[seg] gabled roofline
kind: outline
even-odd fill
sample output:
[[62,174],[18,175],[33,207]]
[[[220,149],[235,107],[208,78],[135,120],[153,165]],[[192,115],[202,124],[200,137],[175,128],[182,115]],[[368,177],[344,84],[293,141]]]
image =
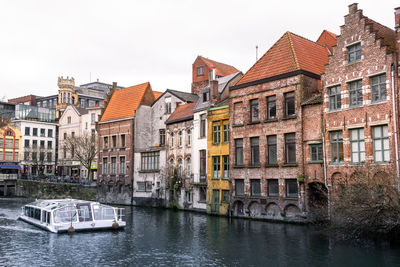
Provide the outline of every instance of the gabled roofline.
[[[168,92],[169,92],[173,95],[186,103],[193,103],[191,102],[187,102],[187,100],[183,99],[174,93],[175,92],[180,92],[182,91],[179,91],[171,89],[166,89],[150,106],[151,107],[160,99]],[[185,93],[190,94],[192,93],[183,92],[181,93]]]
[[194,116],[192,115],[187,117],[181,118],[174,120],[168,122],[167,120],[165,123],[167,125],[169,125],[177,123],[186,121],[193,120]]
[[223,89],[220,94],[222,94],[225,90],[230,82],[234,79],[241,74],[244,74],[240,71],[236,73],[237,74],[233,76],[225,85]]
[[75,107],[75,106],[70,104],[70,105],[67,106],[59,119],[59,121],[64,117],[66,109],[68,109],[69,107],[73,107],[72,108],[79,116],[83,116],[82,115]]
[[299,69],[301,70],[297,70],[290,72],[278,75],[265,78],[241,84],[230,87],[230,91],[231,91],[243,88],[250,86],[261,84],[272,81],[290,77],[295,76],[301,74],[305,75],[309,77],[317,79],[321,79],[321,75],[316,74],[305,70]]

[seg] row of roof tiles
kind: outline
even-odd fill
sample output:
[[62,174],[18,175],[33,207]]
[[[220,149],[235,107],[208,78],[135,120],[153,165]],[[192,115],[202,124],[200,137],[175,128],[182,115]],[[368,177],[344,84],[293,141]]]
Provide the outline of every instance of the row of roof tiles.
[[[236,84],[244,86],[249,83],[301,70],[320,75],[324,73],[325,65],[328,64],[328,58],[336,44],[337,37],[334,33],[324,30],[316,42],[310,40],[288,31],[248,70]],[[153,94],[153,102],[164,93],[152,91],[151,87],[149,82],[115,91],[112,96],[106,109],[100,121],[105,121],[134,116],[136,110],[139,106],[146,92]],[[389,49],[395,49],[396,43],[396,36],[394,31],[366,17],[364,17],[373,30],[382,41]],[[193,118],[193,110],[196,106],[196,101],[193,99],[190,103],[179,106],[166,122],[169,124],[189,118]],[[240,72],[232,66],[199,56],[208,67],[216,69],[216,75],[221,76],[229,76]],[[178,94],[184,94],[193,95],[184,92],[174,91]]]

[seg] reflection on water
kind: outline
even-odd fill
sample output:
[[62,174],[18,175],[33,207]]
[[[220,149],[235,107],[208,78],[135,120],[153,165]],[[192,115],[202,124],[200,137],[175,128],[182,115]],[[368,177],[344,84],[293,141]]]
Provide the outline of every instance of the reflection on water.
[[285,266],[289,265],[314,266],[344,266],[366,266],[395,265],[400,264],[400,250],[389,246],[381,246],[361,248],[354,245],[334,244],[327,238],[317,233],[310,227],[304,226],[222,218],[193,213],[131,207],[126,207],[127,228],[123,231],[111,231],[64,234],[58,235],[44,231],[16,219],[24,201],[0,199],[0,266],[91,266],[102,265],[113,266],[118,265],[151,266],[202,266],[206,265],[219,266]]

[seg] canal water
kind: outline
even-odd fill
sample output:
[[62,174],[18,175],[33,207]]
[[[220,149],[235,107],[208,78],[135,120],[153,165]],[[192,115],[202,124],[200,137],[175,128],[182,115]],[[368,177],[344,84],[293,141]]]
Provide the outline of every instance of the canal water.
[[157,209],[126,207],[127,228],[123,231],[109,231],[67,234],[55,234],[44,231],[16,219],[25,200],[0,199],[0,266],[400,266],[400,248],[388,243],[361,245],[354,243],[334,242],[328,237],[310,227],[299,225],[283,224],[208,216],[201,214]]

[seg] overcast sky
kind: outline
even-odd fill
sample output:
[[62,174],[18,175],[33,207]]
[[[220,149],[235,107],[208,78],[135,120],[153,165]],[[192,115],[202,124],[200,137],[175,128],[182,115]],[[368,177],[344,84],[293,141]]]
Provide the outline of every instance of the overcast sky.
[[[217,1],[188,1],[149,0],[143,1],[92,1],[72,0],[64,1],[0,0],[0,93],[0,97],[11,98],[31,94],[43,96],[57,94],[57,76],[73,76],[77,86],[98,79],[102,82],[110,83],[114,81],[123,86],[130,86],[147,81],[151,82],[153,90],[162,91],[168,88],[190,92],[192,64],[198,54],[231,65],[245,73],[255,62],[256,55],[255,46],[259,45],[259,56],[265,53],[287,30],[315,41],[324,28],[339,35],[339,28],[344,22],[343,16],[348,13],[348,5],[354,1],[313,1],[250,1]],[[400,6],[399,0],[359,0],[359,8],[363,9],[365,15],[389,27],[394,29],[394,8]]]

